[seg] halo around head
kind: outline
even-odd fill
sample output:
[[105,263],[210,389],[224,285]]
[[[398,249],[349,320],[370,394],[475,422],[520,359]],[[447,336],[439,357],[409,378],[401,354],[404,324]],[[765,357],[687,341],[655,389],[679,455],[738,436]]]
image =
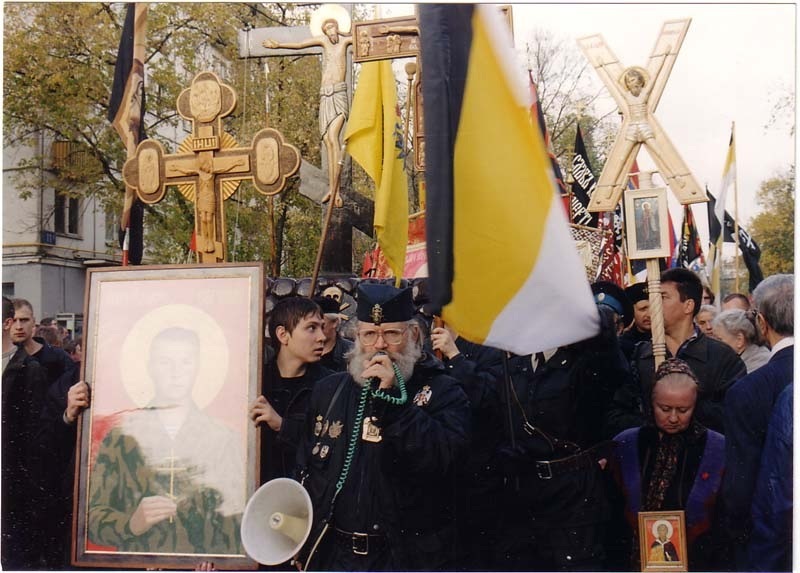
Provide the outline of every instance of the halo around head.
[[323,4],[319,9],[312,13],[309,26],[312,36],[323,36],[322,24],[327,20],[331,19],[336,20],[340,33],[349,34],[351,27],[351,19],[349,13],[343,6],[336,4]]
[[619,78],[618,82],[620,83],[623,88],[626,88],[625,79],[629,72],[634,71],[638,72],[642,77],[643,81],[643,85],[648,85],[650,80],[650,76],[648,71],[644,68],[640,66],[632,66],[625,69]]
[[159,332],[172,327],[181,327],[194,331],[198,336],[200,343],[198,372],[196,381],[192,391],[192,396],[197,407],[201,409],[209,405],[218,394],[225,382],[228,369],[229,352],[225,336],[216,320],[204,311],[192,305],[180,304],[168,304],[154,309],[143,316],[133,325],[123,343],[120,370],[124,388],[131,400],[140,408],[148,405],[154,397],[154,383],[148,371],[148,359],[152,340]]
[[654,522],[651,530],[653,535],[657,540],[658,536],[658,527],[661,525],[665,525],[667,529],[667,539],[671,538],[673,534],[673,528],[672,524],[668,521],[663,519],[661,519]]

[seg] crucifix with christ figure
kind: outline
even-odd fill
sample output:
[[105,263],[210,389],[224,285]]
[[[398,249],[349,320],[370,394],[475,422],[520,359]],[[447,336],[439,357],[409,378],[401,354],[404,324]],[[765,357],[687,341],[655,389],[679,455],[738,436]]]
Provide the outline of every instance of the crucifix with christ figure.
[[166,154],[162,145],[154,140],[148,139],[138,145],[134,156],[124,163],[123,178],[144,203],[153,204],[163,200],[167,186],[177,185],[181,193],[195,204],[196,251],[199,262],[224,262],[226,255],[226,235],[223,202],[235,192],[241,180],[250,179],[258,191],[266,195],[274,195],[284,189],[287,179],[297,171],[300,165],[299,150],[286,142],[279,131],[269,128],[261,130],[254,135],[251,147],[238,147],[233,137],[222,130],[221,119],[232,112],[236,104],[236,94],[230,86],[221,82],[214,72],[198,73],[190,88],[183,90],[176,103],[181,116],[192,122],[192,135],[182,142],[177,154]]
[[599,34],[578,39],[578,43],[587,58],[596,70],[616,102],[623,116],[623,123],[598,181],[597,187],[590,200],[588,211],[614,211],[624,189],[629,171],[642,145],[646,147],[662,176],[668,183],[671,190],[682,204],[687,204],[707,201],[705,194],[654,115],[656,109],[690,23],[691,19],[669,20],[664,23],[646,67],[634,66],[623,68],[620,62]]

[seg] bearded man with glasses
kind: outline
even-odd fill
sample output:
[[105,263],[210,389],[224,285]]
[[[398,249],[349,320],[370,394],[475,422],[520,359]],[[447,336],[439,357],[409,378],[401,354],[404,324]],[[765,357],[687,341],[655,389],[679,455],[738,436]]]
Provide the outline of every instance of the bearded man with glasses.
[[452,570],[455,526],[453,518],[454,470],[467,448],[470,413],[468,399],[455,380],[446,374],[442,363],[423,351],[420,327],[412,320],[414,313],[411,288],[399,289],[386,284],[364,283],[358,289],[356,346],[348,356],[348,371],[332,375],[315,384],[307,416],[305,445],[298,454],[302,480],[312,499],[314,525],[308,541],[298,557],[308,570]]

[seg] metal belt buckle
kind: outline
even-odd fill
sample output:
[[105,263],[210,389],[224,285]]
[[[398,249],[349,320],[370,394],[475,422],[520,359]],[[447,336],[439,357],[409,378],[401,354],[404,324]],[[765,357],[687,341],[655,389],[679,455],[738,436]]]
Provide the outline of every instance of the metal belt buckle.
[[361,555],[369,555],[369,535],[365,533],[356,533],[358,532],[352,534],[352,550],[354,554]]
[[[537,462],[537,474],[539,478],[545,480],[549,480],[553,478],[552,468],[550,462]],[[548,469],[547,470],[546,474],[543,475],[542,466]]]

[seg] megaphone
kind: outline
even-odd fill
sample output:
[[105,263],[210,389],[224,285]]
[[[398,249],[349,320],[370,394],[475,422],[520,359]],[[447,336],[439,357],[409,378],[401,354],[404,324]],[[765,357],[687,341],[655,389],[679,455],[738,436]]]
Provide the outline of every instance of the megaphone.
[[241,524],[241,538],[245,551],[251,558],[264,565],[278,565],[291,559],[303,545],[309,536],[312,524],[313,511],[310,497],[304,487],[298,482],[288,478],[277,478],[261,486],[250,499],[246,505]]

